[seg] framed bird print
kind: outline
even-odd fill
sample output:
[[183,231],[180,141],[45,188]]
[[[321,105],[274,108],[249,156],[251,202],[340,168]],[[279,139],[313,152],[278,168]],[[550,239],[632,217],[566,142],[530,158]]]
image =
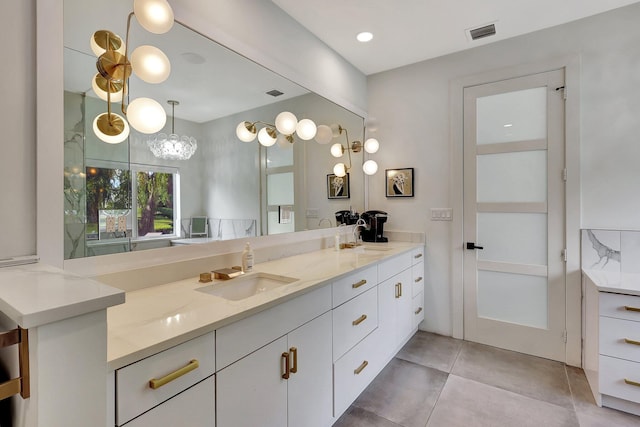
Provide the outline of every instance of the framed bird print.
[[386,197],[414,197],[414,168],[403,168],[401,169],[388,169],[385,171],[386,183],[385,187]]

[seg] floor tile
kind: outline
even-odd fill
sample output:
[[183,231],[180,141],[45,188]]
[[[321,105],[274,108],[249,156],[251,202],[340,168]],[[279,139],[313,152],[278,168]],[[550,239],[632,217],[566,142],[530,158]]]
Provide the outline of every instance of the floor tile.
[[333,425],[333,427],[399,427],[398,425],[392,422],[363,409],[353,406],[351,406]]
[[440,370],[444,372],[450,372],[464,341],[448,337],[434,334],[422,331],[418,331],[396,356],[398,358]]
[[640,426],[640,417],[613,409],[597,406],[589,385],[583,370],[578,368],[567,366],[566,370],[575,408],[581,427],[609,427],[613,426],[620,427]]
[[424,427],[429,416],[447,379],[448,374],[437,370],[399,359],[393,359],[358,398],[354,403],[354,406],[364,409],[404,427]]
[[492,426],[507,427],[578,427],[578,421],[573,411],[565,408],[471,380],[453,375],[450,375],[435,408],[428,421],[427,427],[488,427]]
[[529,397],[551,403],[572,410],[573,405],[564,365],[562,363],[471,342],[464,343],[452,370],[452,374],[511,391]]

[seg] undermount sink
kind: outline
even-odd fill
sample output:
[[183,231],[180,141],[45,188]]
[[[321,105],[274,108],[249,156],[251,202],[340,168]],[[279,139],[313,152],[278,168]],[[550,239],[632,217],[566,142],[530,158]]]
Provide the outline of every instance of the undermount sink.
[[264,273],[249,273],[249,274],[223,282],[203,287],[197,289],[198,291],[226,299],[236,301],[248,298],[261,293],[269,291],[294,282],[300,279]]

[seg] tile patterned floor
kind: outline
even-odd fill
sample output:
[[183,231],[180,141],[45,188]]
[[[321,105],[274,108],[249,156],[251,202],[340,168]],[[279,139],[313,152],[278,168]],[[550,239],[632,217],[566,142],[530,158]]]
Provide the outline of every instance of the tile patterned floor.
[[566,366],[561,363],[496,348],[419,331],[384,369],[333,427],[552,427],[640,427],[640,417],[596,406],[582,369]]

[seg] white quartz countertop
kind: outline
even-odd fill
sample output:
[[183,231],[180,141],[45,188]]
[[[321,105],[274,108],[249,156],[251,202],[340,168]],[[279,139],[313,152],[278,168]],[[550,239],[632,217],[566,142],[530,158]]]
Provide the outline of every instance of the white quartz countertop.
[[599,291],[633,295],[640,295],[640,273],[624,273],[607,271],[590,269],[582,269],[583,273],[592,281]]
[[377,246],[387,250],[369,250],[360,248],[339,250],[326,249],[256,264],[253,271],[295,278],[299,280],[272,290],[258,294],[243,300],[231,301],[195,290],[219,282],[230,283],[234,280],[200,283],[196,277],[133,291],[126,294],[126,303],[108,309],[108,361],[110,369],[116,369],[261,311],[308,292],[356,270],[421,246],[422,243],[393,242],[380,244],[366,244],[371,247]]
[[70,274],[62,270],[42,263],[38,263],[19,266],[0,268],[0,311],[23,328],[31,328],[99,310],[118,304],[122,304],[125,300],[125,292],[93,280]]

